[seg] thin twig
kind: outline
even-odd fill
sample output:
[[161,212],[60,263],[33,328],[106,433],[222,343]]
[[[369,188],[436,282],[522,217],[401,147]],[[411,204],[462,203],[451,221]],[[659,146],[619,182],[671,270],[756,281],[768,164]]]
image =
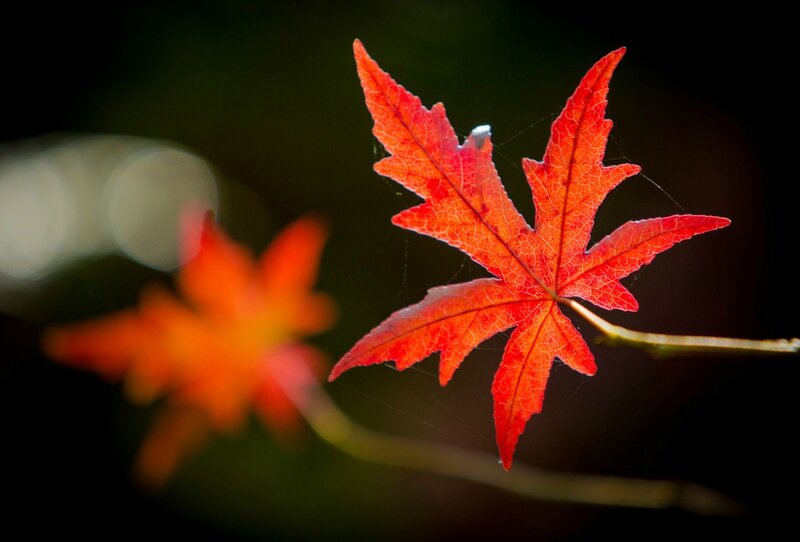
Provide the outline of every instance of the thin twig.
[[636,331],[612,324],[577,302],[570,299],[558,298],[558,301],[569,306],[604,335],[604,343],[612,345],[622,344],[643,349],[657,356],[667,356],[673,354],[688,352],[697,353],[710,353],[727,355],[736,354],[760,354],[764,355],[793,354],[800,352],[800,339],[753,340],[710,336],[672,335]]
[[688,482],[652,480],[553,472],[519,464],[515,465],[512,471],[503,471],[496,457],[450,446],[397,437],[372,431],[357,425],[334,404],[322,387],[314,386],[301,390],[282,384],[313,430],[321,439],[345,453],[358,459],[396,467],[402,467],[472,481],[528,498],[549,501],[584,504],[655,509],[675,507],[699,514],[714,515],[733,515],[743,512],[742,506],[723,494]]

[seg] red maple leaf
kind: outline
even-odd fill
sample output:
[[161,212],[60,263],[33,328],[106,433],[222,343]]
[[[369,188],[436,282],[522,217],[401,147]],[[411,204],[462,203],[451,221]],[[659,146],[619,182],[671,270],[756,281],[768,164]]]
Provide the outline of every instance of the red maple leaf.
[[[252,408],[268,426],[280,432],[292,430],[300,419],[296,406],[283,388],[288,385],[298,393],[317,383],[324,355],[299,340],[331,326],[334,306],[327,296],[312,291],[326,234],[323,226],[315,219],[305,217],[286,227],[256,261],[248,251],[227,239],[208,217],[200,229],[199,250],[178,272],[177,284],[182,300],[163,288],[153,287],[144,291],[139,306],[89,322],[53,328],[44,335],[44,350],[53,358],[73,366],[91,370],[113,380],[123,380],[127,395],[139,404],[164,396],[169,401],[140,449],[136,467],[144,482],[157,486],[163,484],[186,454],[201,444],[210,430],[231,431],[240,427]],[[192,236],[187,234],[184,250],[189,252]]]
[[595,212],[610,190],[641,168],[630,164],[604,166],[602,162],[612,122],[605,118],[607,89],[613,71],[625,52],[622,48],[607,55],[590,69],[552,126],[551,136],[542,161],[522,160],[535,205],[535,228],[531,228],[509,199],[493,165],[489,126],[478,127],[460,144],[440,102],[427,110],[418,98],[399,85],[371,59],[359,41],[354,44],[356,62],[367,105],[375,123],[373,133],[391,155],[375,164],[375,171],[393,179],[426,200],[392,217],[393,224],[442,240],[464,252],[495,276],[464,283],[433,288],[421,302],[396,312],[361,339],[332,369],[331,381],[350,368],[394,360],[398,369],[405,369],[436,352],[440,352],[440,384],[445,385],[468,353],[485,339],[514,326],[492,386],[497,441],[504,467],[509,469],[518,439],[531,415],[540,412],[553,359],[557,358],[580,373],[592,375],[597,371],[594,358],[583,338],[557,304],[565,297],[579,297],[606,309],[637,310],[639,304],[619,280],[652,261],[655,255],[692,236],[729,225],[729,219],[711,216],[681,215],[628,222],[587,250]]

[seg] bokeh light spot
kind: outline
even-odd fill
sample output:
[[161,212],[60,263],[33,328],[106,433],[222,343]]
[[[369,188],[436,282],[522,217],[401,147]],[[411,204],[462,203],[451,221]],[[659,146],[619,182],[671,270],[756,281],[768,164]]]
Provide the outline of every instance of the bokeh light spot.
[[19,162],[15,161],[0,166],[0,272],[14,279],[35,279],[45,274],[56,261],[66,241],[71,235],[75,227],[76,209],[69,190],[61,176],[44,162],[38,161]]
[[123,162],[112,175],[107,186],[107,208],[109,224],[113,235],[119,246],[127,255],[145,265],[159,269],[170,270],[179,264],[179,251],[180,215],[188,208],[204,207],[216,211],[218,197],[214,174],[205,161],[194,155],[181,150],[166,148],[151,148],[136,153]]

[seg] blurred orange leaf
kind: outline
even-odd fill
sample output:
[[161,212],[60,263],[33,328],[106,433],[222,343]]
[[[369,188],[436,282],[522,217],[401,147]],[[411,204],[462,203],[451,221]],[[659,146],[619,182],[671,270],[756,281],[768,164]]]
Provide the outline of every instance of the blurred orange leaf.
[[143,404],[165,396],[166,406],[140,449],[136,470],[141,481],[156,487],[167,481],[183,457],[204,442],[210,430],[231,431],[241,427],[251,409],[270,427],[282,435],[296,427],[300,415],[283,388],[289,384],[297,394],[318,382],[322,369],[323,354],[300,341],[303,337],[329,329],[334,319],[334,305],[328,296],[312,291],[326,234],[324,226],[315,218],[301,218],[282,231],[257,261],[245,248],[229,240],[208,215],[203,221],[191,220],[183,251],[197,250],[177,274],[178,296],[161,287],[146,288],[138,306],[94,321],[49,329],[42,340],[47,355],[66,364],[98,373],[111,380],[121,381],[130,400]]

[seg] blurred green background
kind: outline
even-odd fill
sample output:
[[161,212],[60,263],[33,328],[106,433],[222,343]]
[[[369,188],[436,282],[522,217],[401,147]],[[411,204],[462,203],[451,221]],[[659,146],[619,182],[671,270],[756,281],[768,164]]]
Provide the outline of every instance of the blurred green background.
[[[391,226],[389,217],[416,199],[370,169],[383,152],[374,139],[353,63],[351,43],[358,36],[381,65],[429,106],[442,100],[457,131],[463,135],[479,124],[491,124],[498,168],[511,197],[530,221],[534,211],[519,159],[542,157],[551,123],[586,70],[605,53],[624,44],[629,50],[611,84],[609,115],[615,123],[606,163],[632,161],[644,171],[614,192],[598,213],[595,240],[628,219],[691,212],[731,217],[731,227],[680,245],[626,281],[642,305],[638,314],[612,314],[612,321],[644,330],[766,338],[798,335],[796,266],[790,263],[796,243],[796,87],[790,82],[797,65],[794,18],[761,6],[755,11],[696,14],[691,4],[563,6],[507,2],[374,2],[342,4],[319,2],[118,2],[91,9],[77,5],[17,7],[4,14],[2,81],[0,92],[0,173],[17,172],[11,182],[0,175],[0,251],[11,270],[0,276],[0,402],[3,419],[4,529],[19,527],[32,534],[75,532],[119,538],[160,535],[279,539],[433,540],[506,535],[529,539],[585,539],[606,535],[658,538],[678,533],[760,533],[783,524],[796,503],[781,496],[797,484],[796,385],[800,372],[795,359],[648,358],[643,352],[596,347],[599,373],[591,380],[556,365],[542,413],[531,420],[514,460],[556,470],[694,481],[726,492],[746,503],[751,513],[736,519],[703,518],[676,511],[631,511],[530,502],[469,483],[355,462],[308,435],[294,444],[276,443],[255,420],[244,435],[219,438],[188,463],[163,495],[142,494],[130,481],[129,464],[153,412],[126,404],[117,386],[46,360],[39,350],[38,337],[45,325],[93,317],[134,304],[141,286],[153,281],[170,284],[170,275],[120,253],[94,214],[69,215],[87,240],[77,249],[40,198],[19,176],[45,157],[50,168],[80,168],[97,174],[82,187],[82,204],[96,211],[110,205],[104,178],[135,150],[159,142],[205,160],[219,198],[219,220],[234,238],[260,252],[277,230],[308,210],[323,214],[333,226],[318,287],[338,299],[341,317],[335,330],[311,340],[335,359],[392,311],[420,299],[429,287],[486,274],[453,248]],[[385,367],[354,370],[326,388],[351,417],[372,429],[496,453],[489,391],[504,341],[498,336],[471,355],[446,389],[439,388],[432,358],[401,374]],[[73,252],[42,264],[27,276],[18,247],[50,246],[56,238]],[[171,240],[175,233],[153,221],[146,239]],[[18,229],[38,214],[49,218],[47,228]]]

